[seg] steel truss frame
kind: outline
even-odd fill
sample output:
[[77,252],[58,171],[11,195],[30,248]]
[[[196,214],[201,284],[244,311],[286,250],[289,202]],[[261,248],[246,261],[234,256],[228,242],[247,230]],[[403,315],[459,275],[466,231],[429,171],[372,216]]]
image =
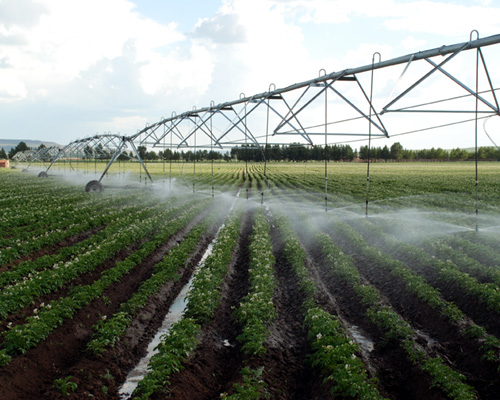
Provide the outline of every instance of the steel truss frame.
[[153,181],[132,139],[125,136],[110,134],[104,134],[100,135],[95,135],[91,137],[75,140],[59,150],[42,176],[47,176],[49,169],[58,161],[64,159],[68,161],[71,166],[71,159],[96,159],[109,160],[104,170],[97,181],[101,182],[111,166],[119,156],[123,154],[132,159],[126,152],[129,148],[140,163],[146,174],[151,181]]
[[[212,100],[209,107],[197,108],[165,118],[129,136],[106,134],[77,140],[67,145],[54,159],[51,165],[62,156],[83,155],[90,149],[94,157],[111,158],[99,181],[104,177],[112,164],[129,145],[151,181],[150,175],[134,144],[156,148],[199,148],[222,149],[239,145],[263,149],[268,145],[299,143],[305,145],[317,145],[316,137],[324,137],[325,147],[331,137],[359,138],[348,141],[367,140],[370,149],[372,138],[389,138],[390,134],[387,124],[388,115],[402,113],[474,114],[476,149],[476,199],[477,195],[477,131],[478,119],[500,114],[499,105],[483,52],[482,48],[500,43],[500,34],[480,39],[477,31],[472,31],[467,42],[427,50],[384,61],[378,52],[373,55],[371,64],[327,74],[325,70],[321,70],[319,76],[313,79],[278,89],[271,83],[268,91],[248,97],[241,93],[238,99],[216,105]],[[374,104],[374,72],[381,69],[404,65],[404,69],[396,85],[412,66],[418,63],[429,69],[388,102],[378,112]],[[432,77],[444,77],[463,91],[462,96],[404,106],[400,104]],[[450,63],[467,50],[476,50],[475,87],[466,84],[448,69]],[[476,107],[468,109],[424,108],[464,97],[473,98]],[[488,84],[488,89],[480,92],[479,87],[480,64]],[[367,161],[367,181],[366,210],[368,214],[369,171],[370,160]],[[327,165],[325,159],[325,209],[327,205]],[[354,129],[344,129],[343,125],[353,122],[357,125]],[[416,130],[421,131],[441,127],[437,125]],[[369,80],[369,90],[361,83]],[[410,133],[391,132],[391,136]],[[468,120],[440,126],[472,121]]]
[[[257,112],[259,108],[263,108],[268,120],[270,112],[279,120],[272,129],[271,136],[284,135],[292,136],[296,140],[302,140],[305,145],[315,145],[313,137],[319,135],[334,136],[389,137],[389,132],[381,118],[384,114],[405,112],[412,113],[475,113],[475,110],[458,110],[423,109],[416,105],[396,108],[397,103],[438,72],[462,88],[467,96],[471,96],[488,108],[477,113],[492,115],[500,115],[498,103],[494,89],[481,47],[500,43],[500,35],[473,40],[471,32],[471,40],[467,42],[428,50],[385,61],[380,61],[364,66],[321,75],[314,79],[279,89],[270,87],[269,91],[248,97],[242,95],[239,99],[203,108],[190,110],[178,115],[174,114],[146,127],[130,137],[143,145],[157,147],[195,147],[204,148],[209,147],[222,148],[245,144],[260,147],[269,141],[269,128],[266,128],[266,135],[256,135],[249,121]],[[373,103],[373,73],[376,70],[406,64],[403,74],[409,69],[410,65],[419,62],[430,64],[431,69],[389,102],[378,113]],[[475,48],[489,83],[488,92],[493,96],[494,101],[488,101],[483,94],[465,84],[459,79],[445,69],[448,63],[463,52]],[[334,107],[329,106],[326,99],[330,93],[358,115],[348,120],[362,119],[368,122],[368,129],[361,132],[350,132],[333,129],[336,125],[347,121],[347,119],[333,120],[328,116],[314,124],[307,124],[300,118],[325,97],[325,114]],[[372,74],[372,80],[370,90],[364,88],[358,76],[368,72]],[[352,98],[352,85],[345,90],[340,87],[343,82],[352,83],[361,94],[361,100]],[[199,132],[203,141],[198,137],[198,146],[193,146],[193,140]],[[237,138],[229,139],[229,135],[234,132],[238,133]],[[432,60],[437,57],[445,57],[438,62]],[[290,144],[289,140],[277,144]],[[224,122],[226,126],[221,125],[218,117]],[[296,97],[293,102],[289,97]],[[372,127],[376,133],[371,133]],[[172,140],[166,141],[167,136]]]
[[60,148],[55,146],[45,147],[40,149],[34,150],[35,149],[30,150],[26,150],[21,152],[16,153],[13,158],[17,162],[21,163],[22,162],[27,162],[29,163],[25,170],[28,170],[32,163],[36,161],[47,162],[51,162],[58,154],[61,150]]

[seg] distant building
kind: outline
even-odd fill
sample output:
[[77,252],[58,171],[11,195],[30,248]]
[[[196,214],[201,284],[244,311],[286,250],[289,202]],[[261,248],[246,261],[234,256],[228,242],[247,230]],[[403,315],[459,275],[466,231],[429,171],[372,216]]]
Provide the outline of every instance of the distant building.
[[9,168],[9,160],[0,160],[0,168]]

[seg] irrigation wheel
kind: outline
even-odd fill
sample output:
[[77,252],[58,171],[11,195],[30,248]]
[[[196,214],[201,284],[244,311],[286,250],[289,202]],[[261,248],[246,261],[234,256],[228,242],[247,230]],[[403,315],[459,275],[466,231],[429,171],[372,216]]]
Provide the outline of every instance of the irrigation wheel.
[[85,191],[88,192],[103,192],[104,188],[104,187],[101,182],[96,180],[91,180],[93,181],[88,182],[85,188]]
[[48,176],[47,172],[43,171],[39,173],[38,176],[40,178],[48,178]]

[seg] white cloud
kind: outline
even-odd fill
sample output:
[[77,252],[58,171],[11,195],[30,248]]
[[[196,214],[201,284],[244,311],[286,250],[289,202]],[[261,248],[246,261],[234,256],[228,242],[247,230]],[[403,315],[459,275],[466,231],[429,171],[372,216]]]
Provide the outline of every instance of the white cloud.
[[136,62],[148,62],[160,48],[184,39],[183,35],[177,32],[175,24],[163,25],[144,18],[134,12],[134,5],[126,0],[110,0],[103,2],[99,0],[73,1],[61,0],[39,0],[44,6],[45,12],[39,16],[39,23],[25,28],[14,24],[8,31],[3,27],[4,37],[23,37],[24,44],[14,47],[3,47],[0,51],[0,56],[19,80],[23,81],[29,90],[36,92],[40,86],[60,85],[71,81],[93,65],[104,59],[112,60],[123,55],[123,47],[131,41],[136,48]]
[[0,70],[0,102],[11,102],[23,99],[26,97],[27,93],[26,87],[22,81],[14,76],[9,76],[11,75]]
[[141,72],[139,80],[146,94],[153,95],[159,93],[167,95],[187,89],[191,89],[191,94],[195,97],[204,93],[207,89],[211,81],[211,76],[213,68],[212,57],[207,48],[194,43],[185,57],[181,56],[177,50],[165,57],[157,55],[152,55],[149,62],[141,68]]
[[143,127],[147,125],[147,121],[144,117],[136,116],[131,116],[127,117],[114,117],[110,120],[103,123],[102,126],[102,131],[108,131],[112,133],[119,133],[121,132],[128,135],[131,134],[130,129],[131,126],[138,127]]
[[[118,131],[130,134],[172,112],[183,112],[195,105],[200,107],[236,99],[242,91],[248,96],[267,91],[271,82],[281,87],[316,77],[321,67],[330,72],[370,64],[374,52],[380,52],[384,60],[427,48],[468,40],[470,29],[479,27],[482,36],[497,33],[500,22],[500,9],[487,0],[455,3],[425,0],[251,0],[210,0],[221,7],[212,15],[200,14],[192,32],[180,32],[183,21],[172,21],[163,15],[154,20],[140,15],[142,3],[132,0],[0,0],[0,101],[9,107],[0,112],[5,125],[35,134],[40,131],[10,110],[27,112],[48,132],[64,136],[58,141],[67,142],[74,135],[82,136],[104,131]],[[404,66],[399,68],[378,70],[375,74],[376,102],[385,100]],[[185,2],[177,4],[191,14],[198,12]],[[486,61],[499,58],[492,45]],[[453,61],[457,70],[469,68]],[[489,71],[494,75],[498,69],[492,66]]]
[[198,21],[193,36],[200,38],[208,38],[213,41],[219,43],[242,43],[247,40],[246,33],[246,28],[240,23],[239,16],[236,14],[231,12],[227,13],[218,12],[210,19],[206,18]]
[[[500,9],[475,6],[466,6],[434,1],[416,1],[395,5],[395,12],[391,18],[386,19],[385,24],[390,30],[424,33],[430,33],[440,35],[447,37],[454,36],[463,36],[472,30],[477,29],[484,34],[490,35],[497,32],[500,27]],[[463,37],[463,42],[469,39],[468,34],[467,37]]]
[[[255,0],[251,2],[243,0],[226,1],[217,14],[211,21],[203,21],[198,27],[198,34],[202,26],[217,26],[217,29],[205,29],[205,35],[215,43],[218,62],[218,66],[225,69],[230,68],[226,63],[233,63],[239,71],[237,70],[239,87],[233,89],[233,98],[237,97],[241,90],[248,95],[267,90],[272,81],[278,86],[287,84],[305,76],[304,71],[311,70],[306,50],[303,45],[303,34],[301,28],[286,20],[281,9],[274,7],[274,2],[262,0]],[[231,40],[223,41],[220,32],[234,32]],[[226,22],[230,25],[226,27],[219,24]]]
[[416,51],[420,49],[425,48],[426,40],[422,39],[417,39],[413,36],[411,35],[402,40],[401,43],[402,47],[407,50]]
[[[462,36],[465,42],[469,37],[463,37],[476,28],[484,36],[491,35],[499,31],[500,25],[500,9],[493,6],[491,0],[476,0],[470,5],[455,4],[447,1],[429,0],[400,1],[396,0],[353,0],[349,1],[339,0],[299,0],[281,1],[277,0],[277,4],[286,14],[296,16],[300,22],[308,22],[318,24],[330,24],[353,23],[359,16],[375,22],[381,18],[385,27],[394,31],[435,34],[447,37]],[[370,27],[365,25],[361,28],[366,32]]]
[[3,27],[9,28],[14,26],[27,27],[31,26],[37,23],[40,17],[46,10],[43,4],[41,4],[32,0],[2,0],[0,3],[0,15],[2,15],[2,19],[0,23]]

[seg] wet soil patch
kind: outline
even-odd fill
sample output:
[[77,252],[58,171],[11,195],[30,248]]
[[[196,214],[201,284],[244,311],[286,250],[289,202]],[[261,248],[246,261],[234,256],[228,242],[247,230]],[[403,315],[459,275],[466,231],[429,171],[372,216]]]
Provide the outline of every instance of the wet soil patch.
[[[125,344],[109,351],[102,359],[92,357],[84,350],[93,333],[92,326],[102,316],[112,314],[118,310],[121,303],[127,300],[145,278],[150,276],[154,265],[189,231],[188,227],[174,235],[159,249],[152,255],[146,258],[118,283],[105,290],[104,294],[76,313],[74,317],[52,332],[46,340],[22,356],[15,357],[9,365],[0,369],[0,398],[4,400],[25,398],[30,399],[45,398],[49,399],[66,398],[53,388],[53,380],[70,376],[78,386],[77,392],[71,394],[71,398],[89,398],[89,387],[96,398],[113,398],[111,395],[118,382],[125,377],[124,365],[135,365],[135,358],[139,359],[147,346],[148,340],[143,346],[144,350],[132,350]],[[148,317],[148,306],[138,318],[150,321],[151,333],[147,332],[152,337],[156,331],[154,324],[160,325],[171,303],[189,277],[204,249],[211,239],[206,237],[200,243],[182,278],[169,290],[164,290],[165,299],[159,298],[152,299],[149,305],[164,304],[161,311],[152,317]]]
[[275,276],[278,282],[273,299],[277,315],[271,327],[269,336],[265,343],[266,353],[259,358],[254,359],[251,363],[254,367],[263,366],[264,370],[263,378],[267,385],[267,389],[274,399],[290,400],[295,399],[323,399],[329,397],[328,387],[322,384],[318,373],[311,367],[307,357],[310,353],[306,332],[303,328],[304,317],[302,311],[302,306],[306,297],[300,292],[297,277],[291,266],[287,262],[283,253],[283,242],[276,228],[271,227],[271,238],[273,246],[273,252],[276,260],[275,271]]
[[213,319],[202,327],[200,343],[192,357],[185,363],[184,368],[181,372],[172,376],[171,383],[164,394],[156,396],[163,399],[168,393],[168,398],[197,400],[198,399],[214,399],[219,398],[219,394],[227,389],[228,382],[238,378],[239,371],[242,366],[244,356],[241,350],[241,345],[235,338],[242,332],[232,316],[232,315],[242,298],[248,291],[249,246],[252,229],[252,212],[247,212],[243,218],[237,250],[229,267],[227,276],[223,285],[220,304],[216,311]]
[[497,372],[497,365],[481,359],[485,352],[480,349],[481,343],[467,337],[461,332],[459,327],[441,316],[440,312],[432,308],[412,294],[407,292],[404,283],[399,278],[392,276],[386,271],[370,263],[370,261],[354,253],[346,244],[342,248],[355,259],[358,270],[364,276],[388,298],[396,311],[406,320],[410,322],[419,335],[419,342],[426,350],[430,356],[434,357],[438,356],[445,360],[450,367],[466,376],[468,385],[469,384],[477,389],[481,399],[496,399],[500,390],[500,384]]
[[318,245],[312,243],[308,248],[310,255],[318,269],[318,274],[330,296],[336,299],[336,308],[340,313],[339,318],[351,326],[359,327],[369,337],[373,340],[374,347],[372,351],[364,354],[362,358],[369,372],[374,373],[379,382],[378,387],[382,395],[391,399],[406,399],[410,400],[431,399],[443,399],[447,396],[435,389],[431,389],[431,381],[428,375],[423,373],[409,361],[403,349],[396,343],[388,343],[383,334],[365,315],[365,308],[361,303],[351,286],[346,284],[341,280],[335,278],[331,272],[332,267],[324,258]]

